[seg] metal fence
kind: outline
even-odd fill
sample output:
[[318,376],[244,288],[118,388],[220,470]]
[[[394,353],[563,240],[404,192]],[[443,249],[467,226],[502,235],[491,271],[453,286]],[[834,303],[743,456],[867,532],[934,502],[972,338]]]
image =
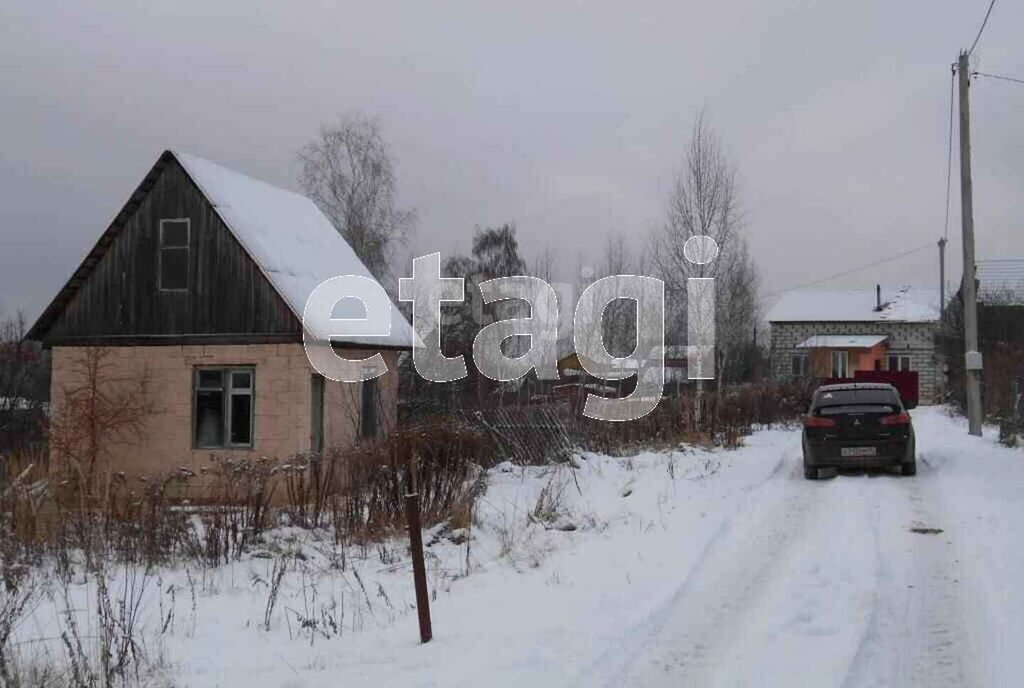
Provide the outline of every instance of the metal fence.
[[538,465],[566,461],[570,459],[577,445],[572,428],[571,411],[564,405],[545,405],[541,406],[501,407],[478,410],[463,410],[455,412],[456,418],[460,421],[483,430],[492,438],[499,450],[499,455],[518,464]]

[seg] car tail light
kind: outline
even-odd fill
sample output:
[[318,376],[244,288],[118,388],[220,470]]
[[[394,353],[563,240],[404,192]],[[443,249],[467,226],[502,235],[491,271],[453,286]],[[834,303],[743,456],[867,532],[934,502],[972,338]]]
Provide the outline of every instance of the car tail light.
[[906,412],[901,412],[901,413],[885,416],[881,418],[880,423],[887,426],[896,425],[906,425],[910,424],[910,415]]
[[835,427],[837,423],[831,419],[818,416],[809,415],[804,417],[804,427],[811,428],[820,428]]

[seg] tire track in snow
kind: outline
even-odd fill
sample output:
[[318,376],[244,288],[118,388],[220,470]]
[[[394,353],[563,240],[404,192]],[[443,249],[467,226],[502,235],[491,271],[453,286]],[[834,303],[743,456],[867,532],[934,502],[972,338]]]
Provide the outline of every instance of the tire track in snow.
[[791,444],[778,453],[776,462],[765,476],[757,481],[740,489],[738,497],[724,508],[736,509],[721,520],[701,549],[694,563],[687,572],[684,580],[667,601],[654,610],[645,620],[626,631],[602,652],[596,655],[596,659],[573,684],[582,688],[591,688],[596,685],[618,686],[636,657],[647,650],[652,638],[657,638],[666,635],[666,626],[670,623],[681,600],[688,592],[694,578],[706,563],[720,542],[728,538],[733,529],[742,505],[748,504],[754,499],[752,495],[781,479],[786,480],[795,479],[796,475],[791,459],[797,449]]
[[606,685],[699,685],[714,670],[715,658],[736,636],[745,619],[745,612],[754,605],[786,562],[786,552],[816,518],[828,485],[805,484],[791,450],[782,462],[790,471],[777,467],[759,488],[746,496],[723,530],[709,545],[681,587],[648,627],[640,631],[641,648]]
[[887,479],[870,498],[875,513],[872,523],[879,549],[879,569],[877,606],[843,684],[844,688],[884,685],[935,687],[980,685],[972,681],[967,654],[963,599],[957,563],[951,553],[949,534],[925,535],[908,532],[911,526],[942,527],[942,503],[926,478],[937,469],[924,458],[919,458],[930,470],[914,479]]
[[[821,484],[803,481],[797,452],[789,448],[764,479],[745,488],[748,492],[729,506],[736,511],[725,517],[674,595],[645,622],[630,630],[580,685],[715,686],[919,686],[981,686],[973,677],[964,613],[966,609],[955,551],[949,544],[954,529],[935,483],[944,463],[919,454],[921,470],[916,479],[878,474],[843,475]],[[936,535],[911,533],[912,525],[945,528],[947,532]]]

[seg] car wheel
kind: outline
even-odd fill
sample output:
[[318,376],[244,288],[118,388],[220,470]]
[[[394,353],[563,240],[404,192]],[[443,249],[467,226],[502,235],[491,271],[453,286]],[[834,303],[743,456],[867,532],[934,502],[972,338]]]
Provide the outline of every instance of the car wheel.
[[908,463],[901,464],[901,474],[904,476],[915,476],[917,471],[916,460]]
[[819,473],[817,468],[808,466],[805,463],[804,468],[804,475],[805,479],[810,480],[817,480],[819,477]]

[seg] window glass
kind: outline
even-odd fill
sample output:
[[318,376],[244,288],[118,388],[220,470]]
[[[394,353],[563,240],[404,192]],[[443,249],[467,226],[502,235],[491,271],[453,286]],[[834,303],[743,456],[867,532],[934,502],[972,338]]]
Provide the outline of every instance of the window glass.
[[186,219],[178,220],[161,220],[159,226],[159,290],[186,290],[188,286],[188,277],[190,234],[190,222]]
[[890,414],[896,412],[896,407],[886,404],[852,404],[850,405],[827,406],[820,408],[820,415],[824,416],[835,415],[839,415],[851,413],[869,413]]
[[908,371],[911,369],[910,360],[911,360],[910,356],[904,355],[890,355],[888,358],[888,368],[892,371]]
[[231,395],[231,445],[251,444],[252,438],[252,395]]
[[314,452],[322,452],[324,448],[324,388],[325,380],[323,376],[319,374],[313,374],[311,380],[311,450]]
[[796,355],[792,357],[791,365],[792,367],[792,374],[797,377],[802,377],[808,375],[808,358],[804,355]]
[[222,389],[222,376],[223,374],[221,370],[201,370],[198,372],[199,384],[199,388],[216,389]]
[[361,406],[360,423],[361,436],[365,438],[377,437],[377,383],[376,379],[370,379],[362,382]]
[[161,221],[161,248],[178,247],[183,247],[187,248],[189,245],[189,220],[165,220]]
[[223,391],[201,390],[196,393],[195,406],[195,444],[199,447],[213,447],[224,446],[224,419],[223,415],[224,403]]
[[232,373],[232,388],[236,390],[241,389],[251,389],[251,373],[247,371],[237,371]]
[[828,407],[871,404],[897,407],[899,403],[895,393],[886,389],[847,389],[843,390],[826,391],[819,394],[815,404],[818,409]]
[[844,378],[848,377],[848,351],[833,351],[832,356],[832,376],[836,378]]

